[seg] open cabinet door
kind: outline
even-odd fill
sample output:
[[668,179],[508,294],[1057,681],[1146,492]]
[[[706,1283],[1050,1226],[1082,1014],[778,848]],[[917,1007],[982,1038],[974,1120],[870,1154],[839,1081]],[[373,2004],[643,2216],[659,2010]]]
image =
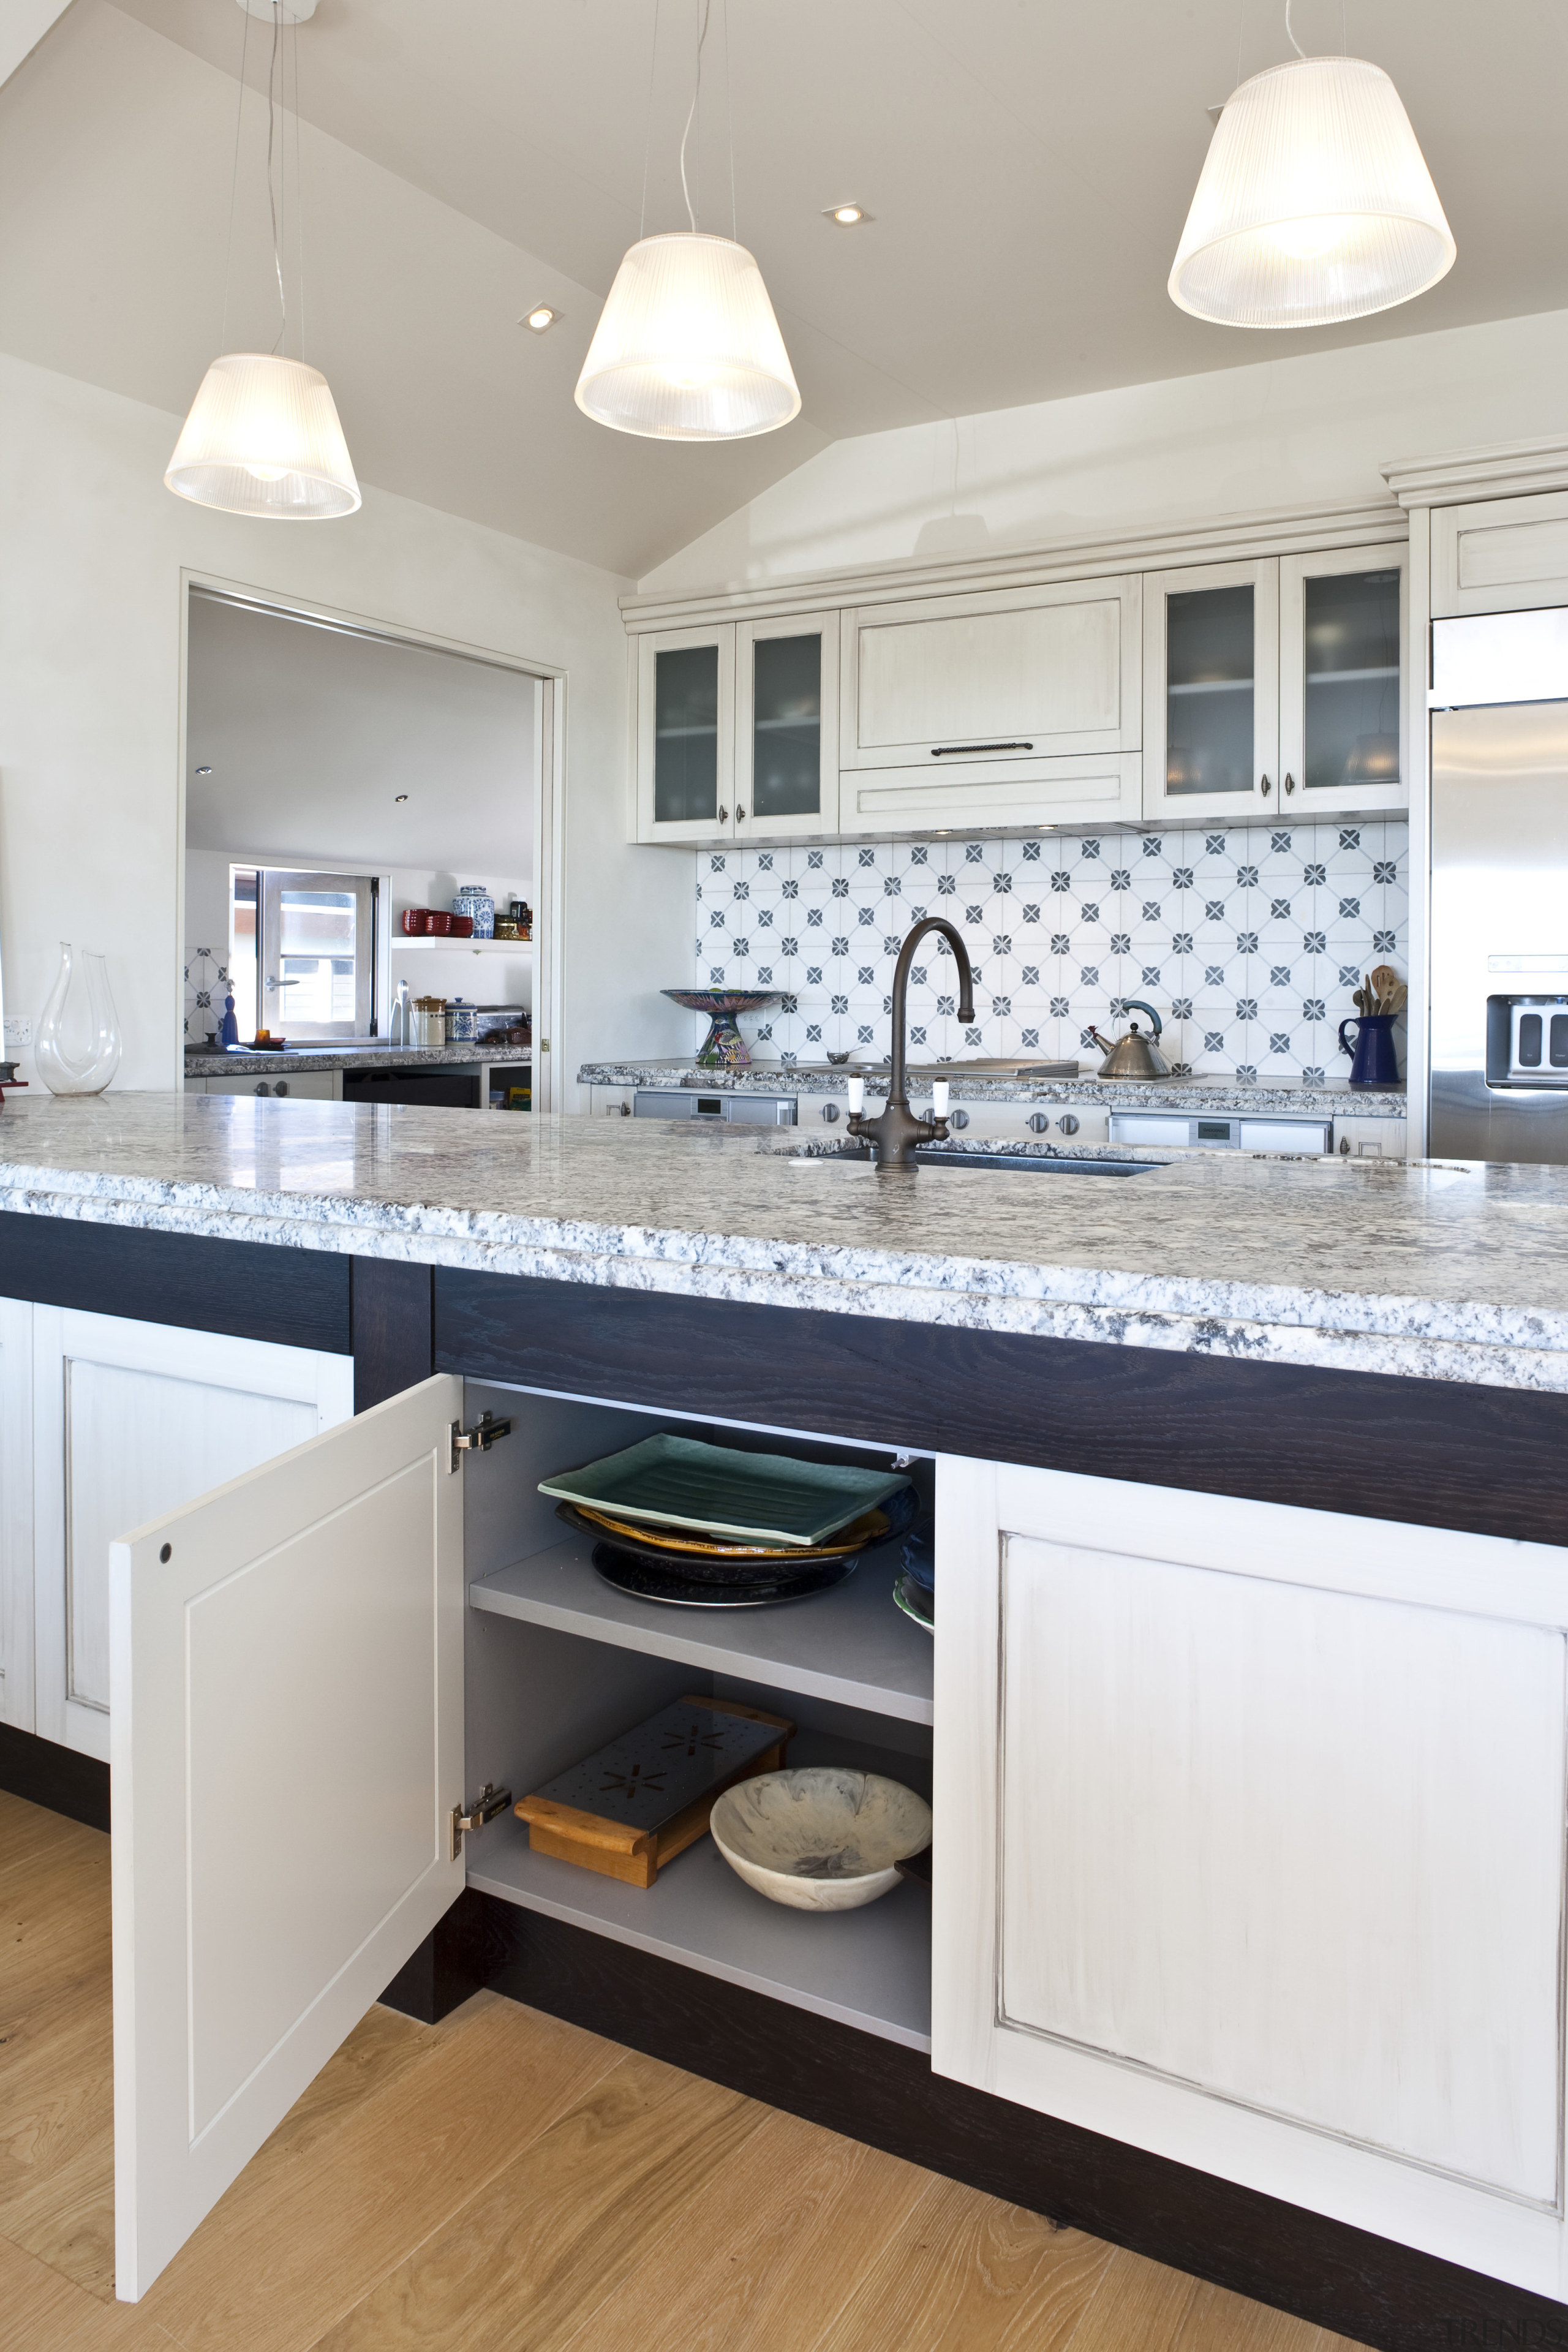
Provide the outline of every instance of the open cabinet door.
[[465,1864],[452,1853],[451,1810],[463,1801],[463,1486],[450,1445],[462,1383],[440,1374],[113,1544],[110,1555],[110,1633],[116,2293],[124,2301],[142,2295],[462,1889]]

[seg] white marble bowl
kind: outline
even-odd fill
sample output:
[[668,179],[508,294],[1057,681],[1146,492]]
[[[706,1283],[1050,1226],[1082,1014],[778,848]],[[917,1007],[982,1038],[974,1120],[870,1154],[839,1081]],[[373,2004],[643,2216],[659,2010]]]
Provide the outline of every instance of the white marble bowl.
[[782,1770],[752,1778],[723,1792],[714,1805],[710,1827],[719,1852],[745,1882],[771,1900],[794,1907],[820,1911],[845,1911],[871,1903],[898,1885],[897,1862],[921,1852],[931,1842],[932,1819],[930,1808],[917,1793],[889,1778],[836,1766]]

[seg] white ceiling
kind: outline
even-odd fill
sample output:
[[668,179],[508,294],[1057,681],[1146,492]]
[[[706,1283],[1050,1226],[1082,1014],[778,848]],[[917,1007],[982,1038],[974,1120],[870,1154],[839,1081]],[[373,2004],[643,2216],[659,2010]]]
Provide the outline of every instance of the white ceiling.
[[520,673],[428,649],[369,638],[195,595],[190,601],[187,719],[187,846],[248,857],[343,859],[359,870],[404,869],[525,879],[531,871],[535,682]]
[[[1244,74],[1288,55],[1279,0],[1125,0],[1107,8],[1019,0],[714,0],[698,150],[703,225],[728,228],[724,49],[728,16],[739,233],[761,259],[804,394],[804,415],[782,433],[732,447],[675,449],[605,433],[575,412],[570,393],[619,255],[638,232],[656,0],[325,0],[299,35],[301,114],[326,137],[306,143],[316,346],[365,478],[637,576],[833,438],[1275,357],[1287,339],[1203,326],[1166,297],[1168,268],[1211,129],[1206,110]],[[0,204],[11,226],[0,261],[0,313],[10,347],[179,410],[215,345],[243,13],[231,0],[78,0],[0,97]],[[1568,77],[1568,12],[1559,0],[1343,0],[1347,45],[1393,72],[1423,143],[1459,244],[1457,268],[1431,295],[1354,328],[1289,336],[1295,352],[1568,306],[1568,199],[1560,161]],[[690,84],[696,0],[661,0],[647,226],[682,225],[675,156]],[[243,186],[235,310],[258,336],[266,315],[259,178]],[[1342,0],[1296,0],[1296,29],[1308,49],[1340,47]],[[850,233],[828,226],[820,208],[852,195],[874,218]],[[542,340],[514,323],[539,299],[564,314]],[[268,36],[252,23],[253,69]]]

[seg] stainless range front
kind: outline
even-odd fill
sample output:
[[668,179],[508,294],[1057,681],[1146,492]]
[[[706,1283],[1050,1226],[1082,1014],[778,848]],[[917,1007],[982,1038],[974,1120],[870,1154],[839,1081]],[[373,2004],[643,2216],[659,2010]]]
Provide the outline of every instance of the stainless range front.
[[1486,1160],[1568,1162],[1568,612],[1553,610],[1436,622],[1433,628],[1429,1150]]

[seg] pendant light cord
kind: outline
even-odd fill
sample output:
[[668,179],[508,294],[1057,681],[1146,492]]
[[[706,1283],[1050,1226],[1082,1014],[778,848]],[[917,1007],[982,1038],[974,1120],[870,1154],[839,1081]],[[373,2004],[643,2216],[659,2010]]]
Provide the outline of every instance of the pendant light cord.
[[249,12],[244,9],[244,25],[231,182],[231,196],[226,243],[223,299],[218,346],[220,352],[226,350],[226,322],[231,281],[233,236],[236,210],[247,59]]
[[304,227],[301,145],[302,122],[299,93],[299,20],[296,16],[291,26],[295,140],[295,231],[299,357],[302,363],[305,358],[306,313],[305,309]]
[[1298,58],[1305,59],[1306,54],[1295,36],[1291,21],[1291,10],[1294,0],[1285,0],[1285,25],[1288,37],[1296,51]]
[[710,0],[698,0],[700,11],[695,85],[679,151],[680,177],[691,231],[696,234],[697,221],[687,173],[687,148],[700,94],[702,50],[708,27]]
[[653,37],[650,52],[650,68],[647,102],[645,119],[645,153],[638,241],[642,241],[646,236],[647,205],[653,107],[658,40],[660,0],[655,0]]
[[738,243],[738,217],[736,201],[733,124],[731,74],[730,28],[727,0],[721,0],[723,19],[724,50],[724,86],[726,129],[728,143],[731,207],[731,240]]
[[273,31],[272,49],[269,60],[268,90],[268,107],[267,158],[267,176],[275,269],[280,304],[280,325],[272,348],[273,356],[279,355],[287,328],[287,303],[279,240],[278,202],[273,179],[275,118],[275,87],[281,22],[281,0],[272,0]]

